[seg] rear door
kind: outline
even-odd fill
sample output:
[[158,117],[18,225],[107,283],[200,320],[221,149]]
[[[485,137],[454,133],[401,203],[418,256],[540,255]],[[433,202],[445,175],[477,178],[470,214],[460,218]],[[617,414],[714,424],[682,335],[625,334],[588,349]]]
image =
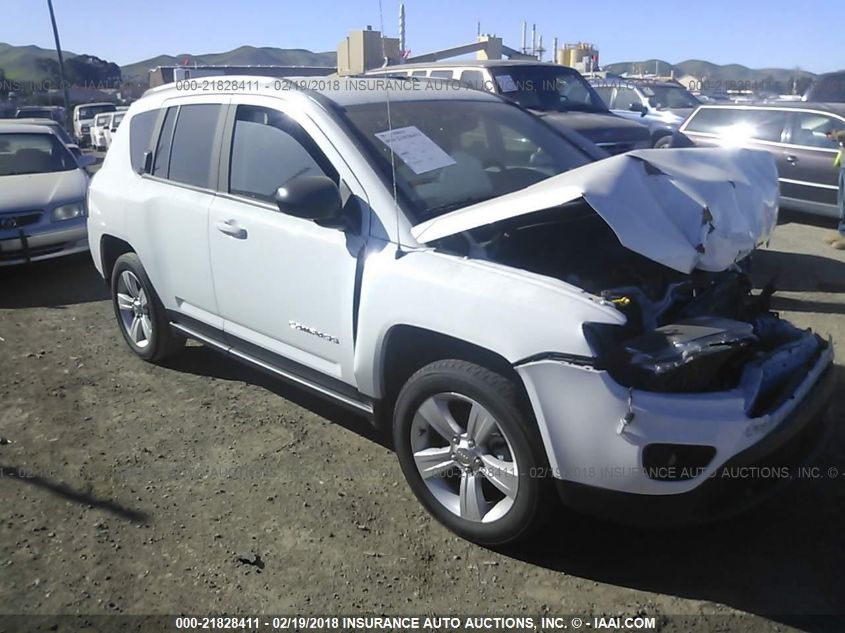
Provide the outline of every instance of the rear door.
[[797,111],[790,114],[787,136],[785,140],[787,144],[783,151],[785,165],[781,174],[781,189],[784,196],[819,204],[836,205],[838,188],[838,171],[833,164],[839,147],[837,142],[826,137],[825,133],[836,130],[845,129],[845,120],[823,112]]
[[213,101],[201,96],[166,101],[159,114],[151,174],[144,174],[134,196],[142,212],[127,214],[127,222],[138,225],[128,233],[147,237],[140,257],[165,307],[216,329],[222,329],[222,322],[218,317],[211,272],[208,236],[209,209],[215,196],[220,152],[220,141],[228,97],[220,97]]

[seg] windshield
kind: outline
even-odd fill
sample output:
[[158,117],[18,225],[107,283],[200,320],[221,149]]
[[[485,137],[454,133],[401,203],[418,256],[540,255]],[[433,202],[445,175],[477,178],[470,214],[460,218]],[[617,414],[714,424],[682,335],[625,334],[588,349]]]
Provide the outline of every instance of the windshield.
[[80,108],[79,113],[79,119],[93,119],[97,114],[105,112],[111,112],[115,111],[115,105],[100,105],[98,106],[89,106]]
[[607,113],[607,107],[595,91],[577,71],[559,66],[535,66],[529,65],[521,66],[516,65],[490,69],[493,75],[500,94],[526,108],[542,111],[581,111]]
[[647,96],[651,107],[659,109],[694,108],[700,105],[700,101],[683,87],[650,85],[641,87],[642,92]]
[[45,109],[21,109],[16,113],[16,118],[41,118],[52,119],[52,111]]
[[72,170],[78,167],[75,159],[58,139],[51,134],[17,133],[0,133],[0,176],[46,173]]
[[344,113],[357,135],[364,139],[369,152],[387,180],[391,182],[391,147],[394,153],[397,190],[408,205],[414,224],[441,215],[457,208],[515,191],[589,162],[590,158],[554,132],[540,120],[509,104],[498,101],[431,100],[392,102],[390,106],[392,133],[387,120],[385,103],[359,104],[345,108]]

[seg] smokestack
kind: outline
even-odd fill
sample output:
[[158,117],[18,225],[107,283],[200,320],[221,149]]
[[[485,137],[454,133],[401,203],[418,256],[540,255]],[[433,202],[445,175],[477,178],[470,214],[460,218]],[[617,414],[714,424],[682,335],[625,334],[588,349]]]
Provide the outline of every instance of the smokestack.
[[523,20],[522,25],[522,42],[521,51],[523,54],[527,54],[527,22]]
[[543,38],[541,34],[539,37],[539,41],[537,50],[538,58],[539,61],[542,61],[543,55],[543,54],[545,50],[543,46]]
[[557,63],[558,38],[554,36],[553,40],[552,61],[553,63]]
[[399,10],[399,53],[400,59],[404,60],[405,56],[405,9],[405,4],[401,2]]
[[536,34],[536,24],[532,24],[531,53],[532,56],[536,56],[537,39]]

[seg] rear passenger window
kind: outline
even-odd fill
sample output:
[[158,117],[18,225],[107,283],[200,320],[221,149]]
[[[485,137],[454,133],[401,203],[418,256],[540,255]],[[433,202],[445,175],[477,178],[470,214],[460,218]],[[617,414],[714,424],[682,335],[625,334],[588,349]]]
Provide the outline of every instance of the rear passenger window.
[[453,75],[452,70],[438,70],[430,72],[430,77],[434,78],[451,79]]
[[261,107],[242,105],[237,108],[231,148],[229,193],[273,202],[275,190],[293,178],[302,175],[325,175],[338,182],[338,175],[310,137],[297,123],[278,111]]
[[213,188],[216,178],[216,164],[212,164],[215,145],[217,127],[220,117],[222,106],[215,104],[182,105],[179,110],[170,156],[168,178],[173,181],[205,188]]
[[130,126],[130,159],[133,170],[137,173],[142,173],[144,165],[143,162],[144,153],[151,149],[153,130],[158,116],[159,110],[153,110],[137,114],[131,119]]
[[737,110],[716,108],[700,108],[693,116],[688,123],[686,130],[693,132],[712,134],[718,134],[721,129],[737,122],[742,111]]
[[696,132],[712,134],[727,137],[775,142],[781,141],[787,117],[785,112],[776,110],[738,109],[724,108],[701,108],[689,123],[686,130],[690,132]]

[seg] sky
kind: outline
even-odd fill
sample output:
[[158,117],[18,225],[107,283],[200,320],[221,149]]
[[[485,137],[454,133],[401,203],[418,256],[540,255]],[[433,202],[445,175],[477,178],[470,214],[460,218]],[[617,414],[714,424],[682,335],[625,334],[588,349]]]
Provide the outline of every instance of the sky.
[[[414,55],[475,41],[478,20],[483,32],[502,36],[506,45],[519,49],[522,22],[535,23],[547,49],[556,35],[560,42],[588,41],[598,45],[601,63],[659,58],[674,63],[690,59],[702,59],[720,64],[737,63],[754,68],[797,66],[815,73],[845,68],[844,0],[753,0],[700,0],[696,2],[653,0],[518,0],[406,0],[406,45]],[[377,0],[111,0],[53,0],[63,48],[76,53],[89,53],[123,65],[163,54],[224,52],[242,45],[308,49],[314,51],[334,50],[349,30],[382,25],[387,36],[397,36],[399,0]],[[0,42],[54,48],[46,0],[3,0],[0,15]]]

